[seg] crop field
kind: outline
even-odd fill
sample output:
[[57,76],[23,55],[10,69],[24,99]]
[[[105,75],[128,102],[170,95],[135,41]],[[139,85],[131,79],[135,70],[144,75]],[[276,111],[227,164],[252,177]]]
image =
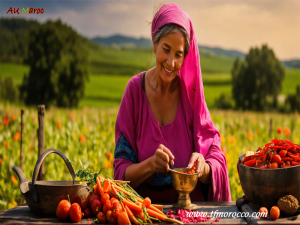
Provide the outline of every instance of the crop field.
[[[117,112],[117,108],[108,108],[98,109],[86,107],[78,110],[53,109],[46,109],[45,118],[45,150],[52,148],[60,150],[71,160],[78,165],[82,163],[84,167],[88,167],[94,171],[98,171],[102,168],[106,168],[108,173],[112,176],[113,174],[112,164],[114,159],[113,154],[115,146],[114,134],[114,129]],[[213,122],[220,132],[222,142],[221,147],[226,156],[231,190],[232,200],[235,200],[243,194],[238,175],[236,165],[239,155],[249,150],[255,150],[259,147],[262,147],[273,138],[287,139],[299,144],[300,130],[300,118],[298,114],[283,115],[281,114],[263,114],[247,112],[243,113],[230,111],[216,111],[212,110],[211,114]],[[0,126],[0,210],[11,208],[19,204],[21,200],[21,193],[19,189],[19,181],[17,175],[12,171],[13,166],[20,166],[20,107],[0,104],[0,115],[1,119]],[[38,127],[37,114],[37,108],[25,108],[25,120],[23,144],[24,164],[23,171],[28,179],[32,179],[33,170],[38,157],[38,143],[36,131]],[[45,161],[45,180],[71,180],[71,177],[62,159],[57,154],[50,154]],[[271,117],[273,122],[271,131],[269,126]],[[278,127],[282,127],[282,133],[277,132]]]
[[[80,107],[86,106],[100,108],[118,107],[122,98],[126,85],[132,75],[125,75],[121,73],[117,74],[104,74],[91,73],[85,88],[85,97],[80,101],[79,106]],[[231,77],[230,72],[220,72],[210,73],[204,70],[202,73],[204,86],[204,92],[207,104],[209,109],[215,109],[215,100],[223,93],[231,97]],[[29,72],[29,67],[24,65],[7,63],[0,63],[0,74],[4,77],[12,77],[16,85],[21,85],[24,74]],[[300,84],[300,69],[286,69],[285,77],[282,86],[281,94],[287,95],[288,94],[295,94],[297,84]],[[91,69],[91,71],[97,72],[97,69]],[[215,59],[215,64],[219,61]],[[144,71],[143,69],[136,71]],[[92,63],[90,67],[93,67]]]

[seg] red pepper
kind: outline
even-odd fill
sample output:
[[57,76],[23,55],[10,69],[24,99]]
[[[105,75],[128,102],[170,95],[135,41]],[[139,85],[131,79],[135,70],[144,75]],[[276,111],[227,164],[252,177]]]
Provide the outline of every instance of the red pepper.
[[293,161],[293,159],[289,157],[284,157],[286,158],[282,158],[282,161]]
[[265,169],[267,167],[265,166],[261,166],[260,169]]
[[251,159],[251,155],[243,158],[245,159],[241,162],[243,163],[250,160]]
[[292,166],[300,165],[300,162],[292,162]]
[[300,161],[300,157],[295,157],[297,156],[290,155],[290,157],[297,161]]
[[254,159],[252,160],[250,160],[244,163],[245,166],[254,167],[256,163],[256,160]]

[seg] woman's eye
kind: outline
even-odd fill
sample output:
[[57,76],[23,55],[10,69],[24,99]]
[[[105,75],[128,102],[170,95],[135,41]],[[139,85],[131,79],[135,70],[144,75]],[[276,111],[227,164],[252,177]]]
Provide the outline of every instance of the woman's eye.
[[176,55],[179,59],[181,56],[182,55],[176,54]]
[[169,52],[171,50],[163,48],[165,52]]

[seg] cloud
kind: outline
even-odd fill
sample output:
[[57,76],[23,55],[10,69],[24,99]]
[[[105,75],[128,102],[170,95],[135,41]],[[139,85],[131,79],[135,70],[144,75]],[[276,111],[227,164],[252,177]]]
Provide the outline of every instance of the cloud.
[[[184,9],[190,16],[195,30],[198,43],[202,45],[215,46],[247,52],[251,46],[260,46],[266,42],[272,48],[280,59],[300,58],[300,1],[296,0],[253,0],[249,1],[243,0],[203,0],[199,1],[191,0],[166,0],[162,1],[138,0],[110,0],[68,1],[64,0],[60,1],[53,0],[33,1],[8,1],[2,0],[0,7],[0,17],[7,17],[14,18],[18,17],[29,18],[33,18],[43,22],[49,19],[55,20],[59,18],[72,27],[79,33],[90,38],[97,36],[109,36],[115,34],[122,34],[128,36],[150,38],[150,32],[151,26],[147,24],[152,20],[155,9],[161,2],[168,3],[174,2]],[[45,11],[44,15],[5,15],[8,8],[15,5],[17,7],[44,7]]]

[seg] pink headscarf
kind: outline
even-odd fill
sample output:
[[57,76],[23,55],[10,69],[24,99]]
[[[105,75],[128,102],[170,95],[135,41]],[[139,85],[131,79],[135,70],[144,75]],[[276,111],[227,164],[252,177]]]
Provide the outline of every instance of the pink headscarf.
[[184,60],[184,62],[178,74],[181,81],[181,86],[183,90],[186,90],[187,94],[187,101],[184,103],[189,102],[192,112],[190,116],[193,116],[193,127],[195,152],[201,153],[205,158],[211,145],[220,146],[220,134],[213,124],[205,101],[201,71],[200,64],[199,51],[192,23],[188,14],[178,6],[175,4],[164,4],[154,18],[152,24],[152,39],[157,31],[164,25],[171,23],[176,24],[184,28],[187,32],[190,43],[189,51]]

